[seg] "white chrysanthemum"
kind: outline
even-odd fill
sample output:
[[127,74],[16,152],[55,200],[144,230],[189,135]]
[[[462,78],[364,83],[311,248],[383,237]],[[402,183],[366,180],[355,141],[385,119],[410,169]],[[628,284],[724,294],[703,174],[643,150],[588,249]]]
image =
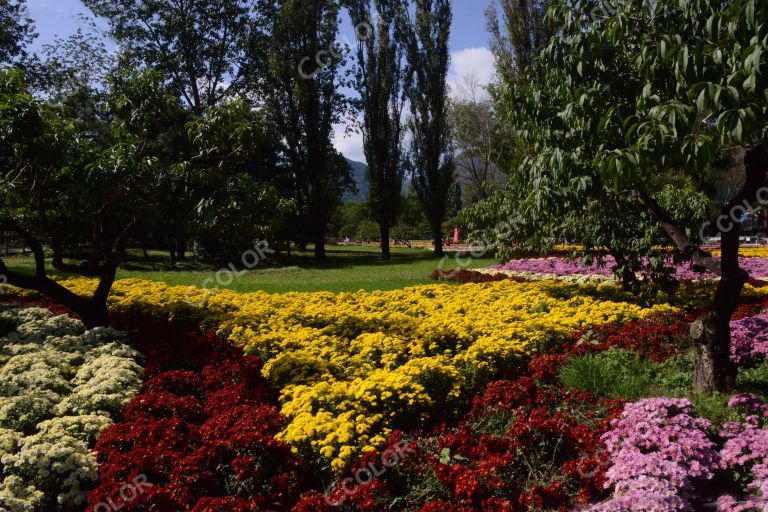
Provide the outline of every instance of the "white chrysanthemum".
[[95,442],[99,434],[114,423],[110,418],[102,415],[94,414],[87,415],[58,417],[42,422],[37,426],[39,435],[43,438],[54,440],[67,436],[80,440],[90,446]]
[[2,463],[2,457],[6,455],[16,453],[18,450],[18,443],[22,436],[23,435],[10,429],[0,428],[0,475],[4,474]]
[[33,486],[28,484],[20,477],[11,475],[5,478],[0,485],[0,509],[4,512],[29,512],[40,508],[45,497],[43,493],[39,491]]
[[71,355],[43,347],[39,347],[37,351],[16,355],[10,358],[0,370],[0,396],[13,396],[28,390],[50,390],[60,394],[66,394],[72,389],[69,380],[73,377],[74,369],[71,363]]
[[91,451],[86,443],[66,435],[53,439],[43,434],[36,434],[21,439],[19,443],[20,449],[16,454],[3,456],[2,461],[7,471],[23,478],[24,482],[39,488],[56,488],[60,490],[55,500],[61,505],[72,506],[81,504],[88,494],[82,491],[98,479],[98,465],[95,453]]
[[139,361],[143,362],[143,357],[141,353],[126,344],[118,342],[113,342],[96,347],[84,354],[84,359],[83,364],[90,364],[95,360],[104,356],[110,356],[128,359],[135,361]]
[[40,422],[53,417],[55,413],[54,408],[62,399],[61,395],[49,390],[31,390],[12,397],[0,397],[0,427],[6,428],[21,432],[29,432]]
[[6,339],[6,343],[28,343],[32,342],[41,343],[47,339],[53,337],[62,337],[68,335],[80,335],[85,332],[85,328],[82,322],[65,315],[61,315],[44,319],[25,322],[18,326],[15,332],[9,333]]
[[82,507],[97,478],[98,468],[96,456],[89,448],[103,430],[112,424],[112,418],[138,391],[142,383],[143,369],[137,362],[142,360],[141,355],[127,344],[125,334],[110,328],[101,328],[85,331],[82,323],[65,316],[53,316],[48,310],[37,308],[4,310],[0,309],[0,337],[0,358],[0,475],[5,477],[0,488],[0,512],[41,512],[58,508]]
[[141,387],[143,378],[143,368],[132,359],[108,355],[104,355],[94,359],[80,368],[72,383],[76,385],[69,396],[62,401],[57,408],[57,414],[62,415],[67,413],[78,414],[101,412],[112,415],[117,414],[122,407],[128,403]]
[[21,324],[30,322],[49,319],[54,316],[52,312],[45,308],[38,307],[20,308],[13,307],[0,313],[0,317],[9,318],[16,320]]
[[81,354],[85,354],[90,351],[109,344],[116,343],[126,346],[126,336],[123,332],[107,327],[98,327],[77,335],[68,335],[47,340],[46,343],[49,346],[65,352],[76,352]]

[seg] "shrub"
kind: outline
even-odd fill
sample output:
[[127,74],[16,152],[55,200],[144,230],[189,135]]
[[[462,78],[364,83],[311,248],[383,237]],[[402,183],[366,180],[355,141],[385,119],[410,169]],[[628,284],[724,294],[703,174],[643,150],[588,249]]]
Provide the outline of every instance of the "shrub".
[[564,386],[569,389],[590,392],[600,396],[615,398],[635,399],[643,395],[654,382],[654,375],[657,371],[656,365],[641,358],[637,353],[613,347],[601,352],[588,354],[571,358],[566,365],[562,367],[559,376]]

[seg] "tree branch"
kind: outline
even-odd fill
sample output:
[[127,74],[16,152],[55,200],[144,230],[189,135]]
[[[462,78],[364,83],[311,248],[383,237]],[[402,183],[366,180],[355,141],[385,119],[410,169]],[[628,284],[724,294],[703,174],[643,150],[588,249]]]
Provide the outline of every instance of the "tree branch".
[[35,261],[35,273],[36,277],[43,277],[46,275],[45,268],[45,259],[44,250],[41,243],[28,231],[15,224],[3,223],[5,224],[0,224],[0,230],[15,232],[26,241],[34,255]]
[[654,200],[642,186],[636,185],[636,189],[641,200],[645,205],[649,212],[656,220],[678,250],[690,258],[695,264],[708,270],[719,276],[722,276],[722,267],[720,261],[714,258],[705,251],[701,249],[699,245],[691,241],[670,215],[658,202]]

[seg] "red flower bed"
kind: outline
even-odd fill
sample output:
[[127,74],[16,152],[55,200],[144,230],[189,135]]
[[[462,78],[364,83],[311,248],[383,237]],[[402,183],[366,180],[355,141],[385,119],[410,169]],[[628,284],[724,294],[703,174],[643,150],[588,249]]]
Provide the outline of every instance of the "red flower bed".
[[635,351],[643,356],[656,361],[662,361],[679,353],[689,343],[688,334],[690,323],[696,316],[680,313],[677,314],[655,316],[623,324],[606,324],[583,330],[574,334],[569,342],[561,350],[567,354],[580,355],[591,352],[598,352],[613,347]]
[[430,278],[434,280],[462,283],[483,283],[507,280],[514,280],[518,282],[524,282],[524,279],[514,277],[502,274],[491,274],[470,270],[461,269],[453,270],[446,270],[436,269],[431,273]]
[[140,320],[133,318],[130,323],[136,327],[133,337],[148,356],[147,370],[148,378],[142,390],[123,411],[123,421],[106,430],[97,441],[96,448],[101,465],[99,487],[91,494],[87,511],[98,512],[117,508],[126,512],[141,511],[174,512],[191,509],[196,512],[269,510],[276,511],[291,510],[304,482],[301,464],[293,455],[288,446],[273,439],[283,424],[275,404],[275,395],[260,374],[262,364],[256,356],[245,357],[238,351],[220,343],[213,334],[180,333],[157,322],[136,324]]

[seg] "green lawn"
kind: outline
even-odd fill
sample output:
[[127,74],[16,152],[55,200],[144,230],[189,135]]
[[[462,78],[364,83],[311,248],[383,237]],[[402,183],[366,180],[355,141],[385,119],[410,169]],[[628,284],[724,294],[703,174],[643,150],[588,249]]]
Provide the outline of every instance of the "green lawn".
[[[164,254],[152,251],[149,260],[145,260],[136,252],[132,252],[128,261],[118,273],[118,278],[135,278],[155,280],[174,285],[192,285],[209,288],[230,288],[240,292],[247,292],[259,290],[275,293],[294,291],[322,291],[338,292],[363,290],[391,290],[419,284],[435,283],[429,276],[440,264],[442,269],[485,267],[497,262],[491,257],[477,258],[462,257],[460,264],[455,253],[449,253],[442,263],[433,257],[430,252],[420,249],[394,248],[392,261],[385,262],[374,247],[333,247],[328,248],[327,258],[323,261],[314,260],[311,252],[293,252],[290,257],[286,255],[272,255],[255,269],[246,271],[232,279],[232,272],[219,272],[220,280],[216,281],[218,267],[200,265],[190,262],[181,262],[176,269],[170,269]],[[11,270],[31,272],[33,268],[32,257],[15,256],[3,259]]]

